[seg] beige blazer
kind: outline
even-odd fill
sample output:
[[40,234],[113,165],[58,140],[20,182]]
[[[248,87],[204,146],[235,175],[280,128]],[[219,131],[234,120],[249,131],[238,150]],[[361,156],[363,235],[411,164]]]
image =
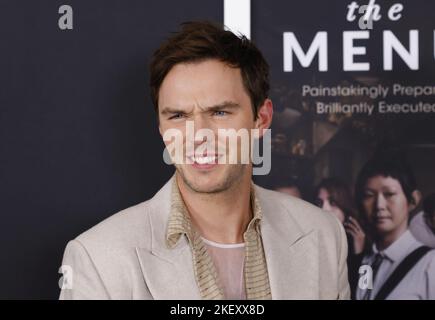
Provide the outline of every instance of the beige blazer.
[[[66,248],[62,264],[67,272],[65,276],[65,287],[61,291],[59,299],[201,299],[195,279],[191,250],[184,236],[174,249],[167,249],[165,242],[166,226],[169,215],[172,177],[153,198],[115,214],[69,242]],[[335,217],[304,201],[276,192],[254,186],[264,215],[261,224],[261,231],[273,299],[348,299],[350,294],[347,276],[347,240],[340,222]]]

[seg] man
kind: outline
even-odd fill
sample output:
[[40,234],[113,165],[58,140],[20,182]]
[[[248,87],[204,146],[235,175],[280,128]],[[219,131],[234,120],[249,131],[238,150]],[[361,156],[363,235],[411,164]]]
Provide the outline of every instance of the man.
[[195,136],[192,142],[186,135],[189,122],[198,131],[205,129],[215,133],[222,129],[247,130],[258,130],[261,136],[272,122],[272,101],[268,97],[268,66],[258,49],[248,40],[207,22],[192,22],[184,24],[181,31],[170,38],[155,52],[151,66],[151,94],[158,115],[159,129],[163,137],[169,132],[181,132],[186,161],[181,161],[171,152],[177,172],[153,198],[114,215],[71,241],[66,248],[63,265],[70,267],[73,280],[61,291],[61,299],[342,299],[349,298],[346,261],[347,248],[345,232],[336,218],[303,201],[255,186],[252,182],[252,162],[242,164],[243,149],[237,143],[236,164],[223,161],[234,148],[220,149],[225,142],[218,138],[214,148],[201,149],[210,141]]

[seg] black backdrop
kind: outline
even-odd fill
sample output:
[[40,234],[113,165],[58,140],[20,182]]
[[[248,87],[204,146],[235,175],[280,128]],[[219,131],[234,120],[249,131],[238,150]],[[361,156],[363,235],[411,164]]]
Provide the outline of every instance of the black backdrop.
[[[117,211],[142,201],[152,196],[171,175],[172,169],[162,162],[162,148],[148,89],[148,64],[152,52],[169,33],[178,29],[178,24],[185,20],[204,19],[223,21],[223,1],[184,0],[174,10],[174,1],[112,0],[32,1],[0,0],[0,227],[0,298],[32,298],[53,299],[58,297],[58,270],[67,241]],[[64,3],[73,7],[74,29],[62,31],[58,27],[58,9]]]

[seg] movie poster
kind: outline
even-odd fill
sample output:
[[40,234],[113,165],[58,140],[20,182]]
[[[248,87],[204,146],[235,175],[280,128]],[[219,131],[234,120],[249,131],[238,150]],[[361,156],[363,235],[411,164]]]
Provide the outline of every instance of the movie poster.
[[252,1],[252,38],[263,52],[271,67],[271,94],[274,104],[274,115],[272,129],[272,170],[269,176],[257,177],[257,181],[271,188],[296,181],[304,193],[304,198],[309,198],[315,185],[325,178],[332,177],[339,178],[352,186],[362,165],[376,153],[388,151],[394,156],[405,157],[412,166],[422,193],[426,194],[435,190],[435,77],[435,23],[433,17],[433,3],[425,1],[317,1],[307,0],[296,4],[288,1]]

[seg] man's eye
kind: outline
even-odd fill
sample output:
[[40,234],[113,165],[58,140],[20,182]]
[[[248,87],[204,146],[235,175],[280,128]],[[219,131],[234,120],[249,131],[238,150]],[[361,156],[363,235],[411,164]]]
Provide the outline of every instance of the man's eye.
[[216,111],[215,110],[214,115],[221,116],[227,115],[227,112],[226,111],[218,110],[220,111]]
[[182,117],[183,115],[180,113],[178,113],[173,115],[168,119],[172,120],[170,119],[178,119]]

